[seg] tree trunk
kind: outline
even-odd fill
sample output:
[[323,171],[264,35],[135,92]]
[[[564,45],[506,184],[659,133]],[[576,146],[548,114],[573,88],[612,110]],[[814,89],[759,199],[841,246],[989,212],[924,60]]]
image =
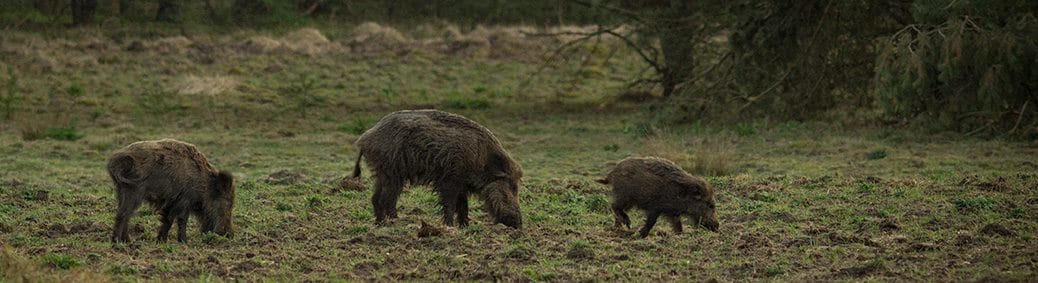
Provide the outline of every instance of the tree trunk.
[[159,7],[156,16],[156,21],[174,22],[178,21],[180,12],[180,4],[175,0],[159,0]]
[[693,13],[691,7],[685,6],[679,2],[657,13],[661,20],[655,24],[656,33],[660,43],[660,49],[663,55],[662,62],[663,73],[660,78],[663,89],[663,96],[668,97],[674,92],[678,85],[692,78],[692,72],[697,63],[694,57],[694,44],[693,39],[700,35],[696,34],[696,29],[690,24],[685,23],[681,20]]
[[119,15],[124,16],[128,15],[132,9],[132,3],[134,3],[130,0],[119,0],[118,3],[118,11]]
[[96,11],[97,4],[97,0],[72,0],[71,2],[72,22],[73,26],[80,26],[88,24],[91,22]]

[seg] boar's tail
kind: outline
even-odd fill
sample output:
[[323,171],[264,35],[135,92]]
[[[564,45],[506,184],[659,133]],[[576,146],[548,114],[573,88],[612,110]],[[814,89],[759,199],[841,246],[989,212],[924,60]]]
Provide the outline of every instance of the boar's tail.
[[113,180],[118,183],[131,184],[138,184],[143,178],[143,176],[136,176],[135,167],[135,163],[133,157],[128,155],[116,155],[110,159],[107,166],[109,174]]
[[602,179],[597,179],[594,181],[604,185],[608,185],[609,184],[609,180],[604,178]]
[[355,167],[353,173],[353,178],[359,178],[361,175],[361,165],[362,153],[358,151],[358,155],[355,163]]

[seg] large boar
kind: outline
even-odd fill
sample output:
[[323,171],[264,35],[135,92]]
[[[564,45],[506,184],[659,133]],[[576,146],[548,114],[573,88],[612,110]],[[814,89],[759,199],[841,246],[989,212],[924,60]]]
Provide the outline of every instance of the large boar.
[[174,221],[178,224],[178,240],[182,242],[187,241],[186,228],[189,215],[193,214],[200,220],[202,234],[211,231],[219,235],[232,236],[231,218],[235,192],[232,175],[225,171],[216,171],[203,154],[198,151],[194,145],[171,139],[165,139],[156,141],[143,141],[134,143],[117,152],[109,158],[107,167],[109,175],[115,184],[118,205],[112,242],[129,242],[128,227],[129,220],[143,201],[148,201],[161,216],[161,225],[156,239],[164,242]]
[[625,158],[603,179],[598,182],[612,186],[613,208],[616,226],[623,225],[630,229],[630,220],[626,212],[632,207],[638,207],[646,212],[646,222],[639,232],[641,237],[646,237],[655,224],[659,216],[664,215],[670,222],[675,232],[679,233],[683,230],[679,216],[686,215],[695,223],[716,232],[719,226],[715,211],[714,193],[711,187],[703,180],[687,173],[671,161],[653,157]]
[[454,217],[462,227],[468,224],[468,194],[477,194],[482,198],[485,210],[498,223],[520,229],[522,220],[518,200],[518,192],[522,171],[520,167],[501,146],[493,134],[486,128],[462,116],[437,110],[406,110],[392,113],[384,117],[374,126],[363,134],[356,143],[359,151],[353,175],[357,179],[361,174],[360,164],[362,156],[375,173],[375,189],[372,199],[377,223],[397,217],[396,203],[405,183],[431,185],[438,194],[443,211],[443,221],[448,225],[454,225]]

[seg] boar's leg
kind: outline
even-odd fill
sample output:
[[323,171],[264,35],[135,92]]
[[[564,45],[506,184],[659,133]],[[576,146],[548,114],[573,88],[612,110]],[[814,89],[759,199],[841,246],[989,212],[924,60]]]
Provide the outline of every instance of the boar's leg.
[[160,242],[165,242],[168,237],[168,233],[171,228],[172,224],[173,224],[174,216],[168,209],[165,209],[160,212],[161,220],[161,224],[156,240]]
[[180,213],[177,217],[176,221],[177,219],[178,233],[177,238],[179,242],[187,242],[187,234],[186,230],[188,225],[189,213],[185,212]]
[[655,225],[657,220],[661,214],[661,212],[657,210],[650,210],[646,212],[646,218],[645,223],[643,227],[639,232],[639,236],[642,238],[646,238],[651,230]]
[[438,182],[434,185],[435,189],[439,194],[441,207],[442,207],[443,221],[447,226],[454,226],[455,214],[461,193],[462,194],[463,186],[460,186],[452,182],[446,181]]
[[117,191],[118,205],[115,218],[115,225],[113,231],[112,242],[127,242],[130,240],[128,230],[128,224],[131,217],[141,204],[142,200],[142,193],[137,191],[137,187],[133,185],[122,183],[116,183]]
[[399,196],[403,188],[403,184],[401,180],[391,180],[380,175],[376,180],[375,190],[372,197],[372,201],[374,208],[377,223],[384,223],[389,219],[397,218],[396,205]]
[[669,223],[670,222],[672,229],[673,230],[675,234],[681,234],[683,231],[683,229],[681,221],[679,215],[670,214],[672,215],[666,215],[666,217]]
[[459,225],[463,227],[468,225],[468,192],[463,192],[458,195],[458,200],[456,204],[457,212],[457,220]]
[[630,229],[630,219],[626,212],[627,207],[623,206],[624,205],[617,203],[613,203],[612,207],[614,214],[614,226],[619,227],[622,225],[627,227],[627,229]]

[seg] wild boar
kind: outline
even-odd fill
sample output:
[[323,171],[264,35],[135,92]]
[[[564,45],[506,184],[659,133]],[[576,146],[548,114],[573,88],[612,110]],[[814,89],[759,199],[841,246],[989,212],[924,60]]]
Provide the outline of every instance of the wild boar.
[[210,232],[230,237],[233,232],[231,220],[235,194],[233,175],[228,172],[215,170],[204,155],[198,151],[194,145],[171,139],[136,142],[117,152],[108,159],[107,170],[114,183],[118,205],[116,212],[112,242],[129,242],[128,226],[129,220],[143,201],[147,201],[161,216],[161,224],[157,237],[157,241],[165,241],[172,225],[175,220],[179,228],[177,238],[181,243],[187,241],[186,228],[189,215],[194,214],[201,224],[201,233]]
[[462,116],[437,110],[406,110],[388,114],[358,139],[356,143],[359,150],[353,174],[355,179],[361,176],[361,158],[366,159],[375,176],[375,189],[372,199],[377,223],[382,223],[397,216],[396,202],[406,182],[412,185],[431,185],[438,194],[443,211],[443,222],[448,225],[454,225],[455,216],[461,226],[468,226],[468,195],[477,194],[483,201],[484,209],[496,222],[515,228],[521,228],[522,219],[519,204],[519,188],[523,172],[521,168],[502,147],[492,132],[480,125]]
[[632,206],[646,211],[646,222],[639,232],[640,237],[646,237],[655,224],[659,216],[663,215],[668,219],[676,233],[682,233],[681,215],[687,215],[695,225],[701,225],[712,231],[717,231],[719,225],[715,211],[714,191],[705,181],[689,174],[669,160],[653,157],[638,157],[621,160],[605,178],[597,181],[612,187],[612,208],[616,227],[622,225],[630,229],[630,219],[626,213]]

